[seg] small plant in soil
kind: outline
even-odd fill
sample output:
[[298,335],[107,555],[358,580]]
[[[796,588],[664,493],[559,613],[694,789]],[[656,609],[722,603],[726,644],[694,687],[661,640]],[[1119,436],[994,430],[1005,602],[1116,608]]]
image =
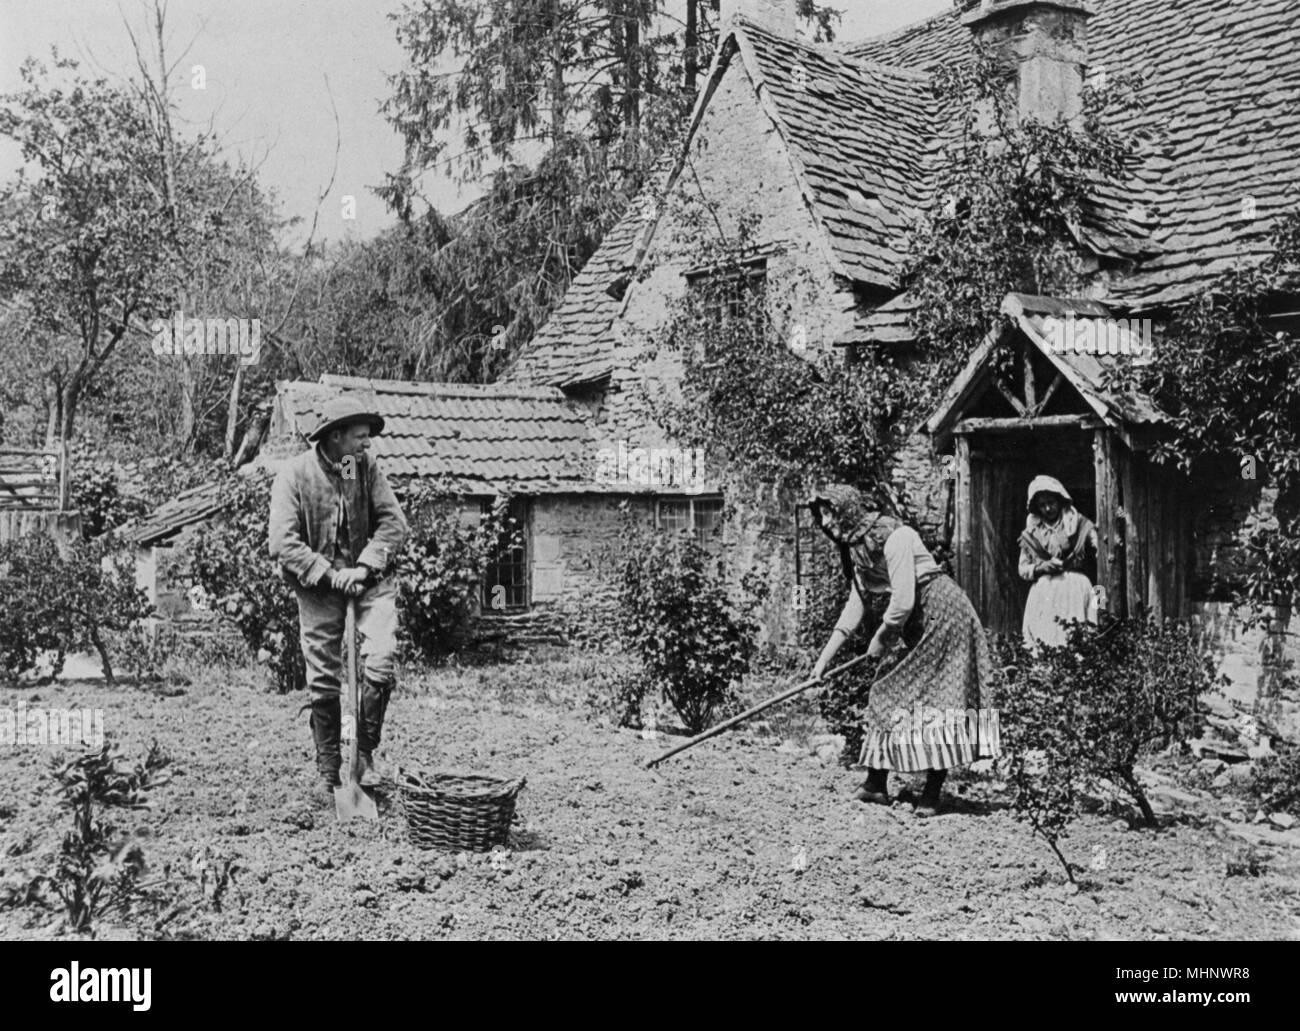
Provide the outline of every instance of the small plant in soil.
[[1258,877],[1267,872],[1268,866],[1266,856],[1253,846],[1244,846],[1235,850],[1226,860],[1226,873],[1227,877],[1242,876]]
[[1249,787],[1249,792],[1258,805],[1267,812],[1285,812],[1300,818],[1300,748],[1286,746],[1279,742],[1277,755],[1264,758],[1256,764]]
[[148,807],[147,792],[166,783],[171,778],[164,772],[171,762],[155,741],[141,763],[129,768],[108,739],[99,752],[86,754],[54,770],[61,797],[60,804],[71,816],[72,826],[63,838],[54,872],[39,879],[62,903],[73,931],[91,931],[97,922],[110,913],[124,914],[138,903],[162,901],[153,890],[157,882],[142,882],[146,859],[138,839],[121,834],[114,824],[104,819],[104,812],[115,809],[142,809]]

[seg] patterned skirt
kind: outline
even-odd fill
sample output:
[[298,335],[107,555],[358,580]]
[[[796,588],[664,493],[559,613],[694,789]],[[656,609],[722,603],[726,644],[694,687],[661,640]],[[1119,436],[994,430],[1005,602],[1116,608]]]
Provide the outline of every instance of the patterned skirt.
[[992,682],[992,663],[985,631],[968,597],[948,575],[938,575],[918,587],[916,605],[903,635],[910,648],[899,662],[872,683],[864,721],[864,740],[859,764],[904,772],[946,769],[1001,755],[997,710],[985,707]]

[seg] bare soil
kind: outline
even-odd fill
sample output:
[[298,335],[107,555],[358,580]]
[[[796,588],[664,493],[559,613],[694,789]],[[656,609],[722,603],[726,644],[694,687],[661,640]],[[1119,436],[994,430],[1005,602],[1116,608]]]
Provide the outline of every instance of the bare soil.
[[[424,852],[411,845],[397,794],[380,793],[380,822],[338,824],[330,807],[310,801],[310,737],[299,699],[268,693],[252,671],[200,671],[185,688],[106,687],[93,681],[0,691],[0,704],[105,709],[105,727],[129,757],[139,757],[155,737],[174,759],[176,777],[153,794],[151,810],[111,813],[113,821],[144,836],[152,877],[164,877],[174,903],[162,927],[160,909],[108,917],[96,929],[100,937],[171,937],[217,939],[636,938],[1053,939],[1283,939],[1300,937],[1300,833],[1252,823],[1248,803],[1187,783],[1190,763],[1147,772],[1164,825],[1159,830],[1135,829],[1125,806],[1103,800],[1077,823],[1062,847],[1083,869],[1075,890],[1046,846],[1013,818],[994,775],[952,777],[946,811],[926,819],[908,805],[864,806],[850,797],[861,777],[809,751],[810,704],[702,745],[650,772],[641,764],[678,739],[613,728],[594,693],[613,659],[569,653],[512,665],[408,674],[393,701],[383,755],[389,764],[528,777],[508,846],[486,854]],[[0,747],[0,881],[12,885],[49,870],[68,821],[56,804],[51,747]],[[38,898],[0,909],[0,938],[41,939],[67,936],[58,903]]]

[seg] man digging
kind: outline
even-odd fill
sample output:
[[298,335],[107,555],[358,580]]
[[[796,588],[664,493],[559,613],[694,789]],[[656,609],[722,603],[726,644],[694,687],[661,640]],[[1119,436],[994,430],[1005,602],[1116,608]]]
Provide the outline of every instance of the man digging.
[[386,573],[407,538],[408,525],[385,475],[367,453],[371,437],[383,432],[384,420],[353,397],[344,396],[327,402],[321,422],[307,438],[314,446],[281,468],[272,488],[269,522],[269,550],[285,572],[298,600],[301,645],[305,661],[320,795],[331,804],[334,788],[340,785],[341,686],[345,678],[342,647],[348,598],[355,598],[363,664],[357,732],[359,783],[372,788],[384,780],[372,764],[395,679],[396,581]]

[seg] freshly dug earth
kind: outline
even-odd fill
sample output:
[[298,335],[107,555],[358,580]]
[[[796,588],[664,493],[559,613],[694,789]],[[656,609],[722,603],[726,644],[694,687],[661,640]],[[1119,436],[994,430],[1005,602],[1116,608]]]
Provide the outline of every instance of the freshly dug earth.
[[[1221,816],[1245,804],[1174,789],[1162,830],[1135,830],[1113,810],[1083,816],[1062,847],[1085,870],[1075,891],[1044,844],[1013,818],[995,780],[967,775],[951,784],[949,812],[923,819],[906,804],[864,807],[850,797],[861,775],[827,764],[801,743],[743,729],[698,746],[650,773],[641,764],[679,739],[614,729],[592,713],[592,686],[608,682],[607,658],[568,655],[553,660],[410,676],[391,705],[384,755],[390,764],[528,777],[509,846],[488,854],[422,852],[409,843],[399,798],[380,795],[380,822],[339,825],[330,809],[309,802],[310,738],[300,699],[266,693],[247,671],[225,679],[205,671],[179,694],[83,682],[0,692],[0,704],[105,709],[105,726],[129,758],[138,758],[155,737],[173,758],[176,777],[152,794],[152,810],[106,814],[121,827],[143,833],[151,877],[164,875],[182,912],[157,931],[157,912],[108,917],[96,930],[102,936],[163,936],[229,939],[619,938],[1142,939],[1300,938],[1300,832],[1230,826]],[[49,870],[69,818],[57,805],[49,747],[0,748],[0,874],[10,884]],[[0,910],[0,937],[32,939],[66,935],[58,905],[37,900]]]

